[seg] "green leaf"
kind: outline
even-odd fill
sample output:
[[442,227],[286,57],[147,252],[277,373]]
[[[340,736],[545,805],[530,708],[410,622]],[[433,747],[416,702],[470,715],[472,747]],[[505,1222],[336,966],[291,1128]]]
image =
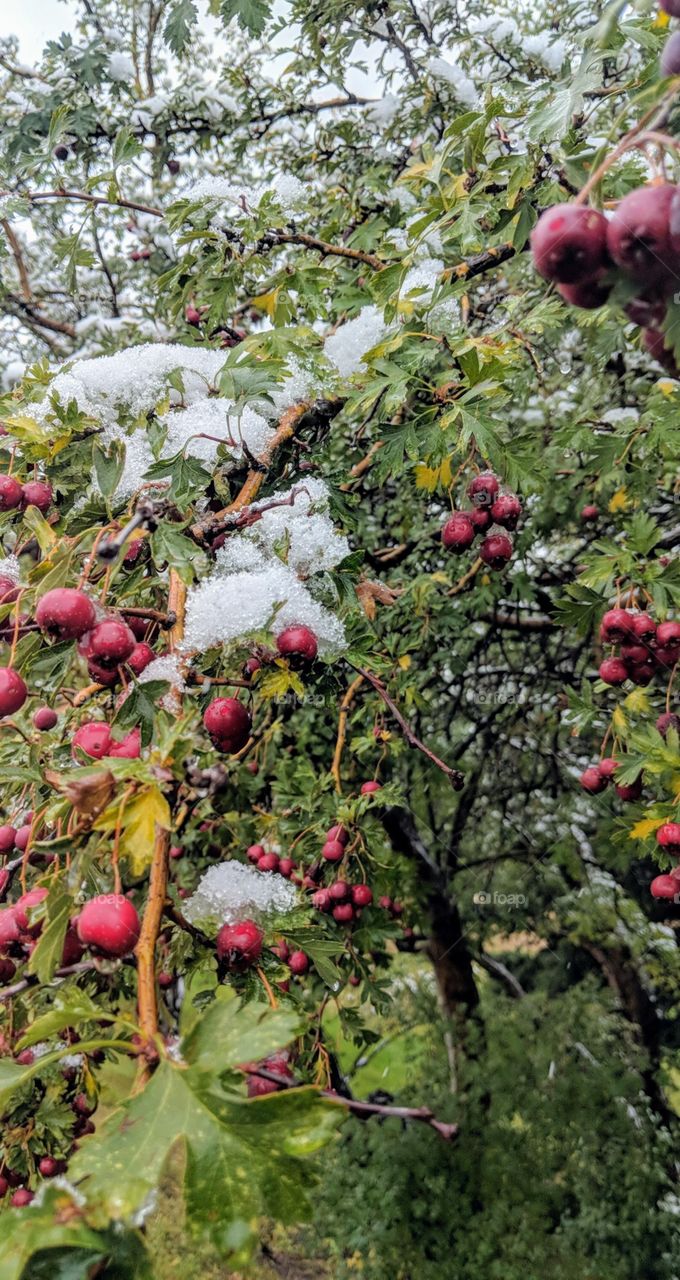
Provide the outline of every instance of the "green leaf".
[[186,1060],[218,1073],[246,1062],[262,1059],[291,1041],[300,1032],[300,1019],[296,1013],[280,1009],[273,1011],[266,1005],[253,1002],[242,1007],[229,988],[220,988],[215,1000],[183,1043],[183,1054]]
[[49,1039],[67,1027],[76,1026],[88,1021],[115,1020],[114,1015],[108,1014],[100,1004],[96,1004],[86,993],[72,986],[62,994],[56,995],[54,1007],[34,1021],[18,1042],[18,1048],[22,1049]]
[[[86,1223],[80,1209],[69,1190],[52,1185],[46,1187],[41,1203],[20,1211],[14,1210],[2,1214],[2,1249],[0,1253],[0,1280],[91,1280],[96,1275],[110,1276],[116,1280],[152,1280],[149,1260],[140,1232],[126,1230],[96,1231]],[[106,1263],[111,1263],[112,1269],[100,1270]]]
[[184,582],[191,583],[205,566],[205,556],[189,538],[175,526],[162,522],[150,537],[151,554],[156,567],[161,569],[167,566],[176,569]]
[[99,489],[105,498],[109,498],[115,493],[124,470],[126,455],[126,447],[124,441],[115,439],[110,442],[107,450],[95,442],[93,449],[93,461]]
[[59,881],[49,892],[44,904],[45,910],[45,921],[38,941],[30,957],[28,968],[29,973],[36,975],[41,983],[49,982],[61,961],[64,939],[73,903],[72,899],[63,889]]
[[116,712],[113,722],[118,728],[125,729],[140,728],[141,732],[142,746],[148,746],[152,739],[155,715],[161,700],[170,687],[168,681],[158,680],[152,680],[142,683],[136,683]]
[[165,40],[173,52],[178,56],[183,53],[190,40],[198,15],[196,6],[192,0],[178,0],[172,6],[168,14],[163,33]]
[[270,6],[267,0],[220,0],[219,12],[225,24],[236,18],[241,28],[248,31],[252,36],[259,36],[262,32],[270,15]]

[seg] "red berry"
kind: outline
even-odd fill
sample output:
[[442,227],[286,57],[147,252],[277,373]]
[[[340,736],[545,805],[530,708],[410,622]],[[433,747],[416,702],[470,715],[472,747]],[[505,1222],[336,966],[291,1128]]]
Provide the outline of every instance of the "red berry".
[[641,640],[653,641],[656,636],[657,630],[657,625],[655,621],[648,613],[642,612],[632,615],[632,627],[635,637]]
[[17,829],[15,837],[15,847],[17,850],[24,851],[27,847],[29,843],[32,829],[30,823],[22,826]]
[[20,1065],[24,1066],[24,1065],[28,1066],[33,1064],[35,1060],[35,1055],[33,1049],[27,1048],[16,1055],[16,1062]]
[[0,953],[6,952],[11,945],[19,940],[20,932],[18,923],[13,908],[0,909]]
[[601,775],[600,769],[596,766],[590,766],[581,774],[579,779],[581,787],[587,792],[591,794],[597,794],[603,791],[607,785],[607,779]]
[[292,973],[296,975],[301,975],[307,972],[309,968],[309,957],[302,951],[294,951],[290,956],[288,962],[289,967]]
[[135,759],[140,757],[141,753],[141,730],[138,728],[134,728],[121,740],[118,742],[111,740],[110,748],[106,754],[112,758],[124,758]]
[[492,522],[491,510],[487,507],[475,507],[462,513],[469,519],[472,524],[476,534],[486,531]]
[[61,1162],[49,1156],[45,1156],[39,1161],[38,1170],[43,1177],[52,1177],[59,1173],[61,1167]]
[[598,767],[600,775],[608,781],[612,778],[616,770],[619,766],[619,762],[610,756],[601,760]]
[[600,664],[599,671],[599,676],[605,683],[611,686],[621,686],[628,678],[628,671],[623,661],[618,658],[610,658],[605,660]]
[[616,608],[606,612],[603,616],[600,627],[600,637],[604,643],[620,643],[634,634],[634,615],[625,609]]
[[246,744],[251,734],[251,718],[245,706],[235,698],[219,698],[212,701],[206,709],[203,716],[204,726],[217,749],[229,753],[239,752]]
[[654,878],[650,885],[650,892],[654,898],[674,900],[676,897],[680,897],[680,881],[669,874],[663,874]]
[[656,630],[656,641],[659,648],[680,651],[680,622],[672,621],[660,623]]
[[466,513],[460,512],[453,514],[445,523],[441,531],[441,540],[446,549],[454,551],[463,551],[469,548],[474,541],[476,534],[475,527]]
[[522,507],[518,498],[512,494],[500,494],[491,507],[491,517],[494,522],[510,530],[514,530],[522,512]]
[[263,845],[259,844],[253,844],[246,851],[246,855],[249,861],[256,865],[261,857],[265,856],[266,851]]
[[[288,1083],[293,1081],[294,1077],[288,1064],[288,1051],[280,1051],[256,1064],[246,1064],[246,1067],[251,1066],[251,1071],[247,1077],[247,1091],[249,1097],[265,1096],[277,1091]],[[262,1068],[280,1080],[280,1084],[275,1081],[252,1074],[253,1065]]]
[[379,898],[378,902],[378,906],[384,910],[391,911],[392,907],[392,899],[388,895],[384,895]]
[[[328,889],[319,889],[311,896],[311,903],[316,909],[324,912],[330,909],[332,902]],[[0,916],[4,913],[0,912]]]
[[289,878],[295,867],[295,862],[290,858],[281,858],[279,862],[278,869],[279,873],[286,878]]
[[199,326],[201,323],[201,312],[194,306],[188,305],[185,310],[185,318],[187,323],[193,326]]
[[[656,722],[656,730],[665,738],[668,732],[671,728],[678,732],[680,731],[680,717],[674,713],[667,712],[659,716]],[[0,851],[3,845],[0,842]],[[4,828],[0,828],[0,835],[3,829]]]
[[350,896],[350,886],[344,881],[340,880],[333,883],[328,890],[329,896],[333,901],[344,901]]
[[53,490],[49,483],[38,481],[29,481],[22,486],[21,505],[23,509],[31,505],[35,506],[41,513],[45,514],[50,508],[53,498]]
[[355,906],[361,908],[371,905],[373,901],[373,894],[371,888],[365,884],[357,884],[352,887],[351,892],[352,901]]
[[184,851],[183,847],[179,846],[171,846],[169,853],[170,858],[174,860],[180,858],[184,855]]
[[658,669],[663,672],[671,671],[680,656],[679,650],[672,648],[656,648],[650,659],[655,662]]
[[345,849],[344,845],[338,841],[333,840],[325,843],[322,849],[321,853],[324,860],[334,863],[339,861],[344,857]]
[[[145,547],[145,539],[141,538],[137,538],[127,543],[122,560],[123,565],[128,568],[134,566],[137,562]],[[142,619],[137,619],[142,622],[146,625],[146,620]]]
[[657,841],[660,846],[674,852],[680,851],[680,823],[676,822],[667,822],[657,829],[656,836]]
[[252,920],[245,920],[237,924],[224,924],[217,935],[216,948],[219,959],[225,962],[228,968],[235,972],[244,972],[254,964],[261,955],[263,935],[262,931]]
[[641,186],[629,193],[620,203],[607,224],[607,244],[610,255],[619,267],[634,277],[645,281],[658,280],[674,267],[676,256],[669,225],[670,209],[675,189],[670,183],[656,186]]
[[85,903],[78,916],[77,929],[79,939],[83,944],[111,957],[121,957],[130,953],[135,947],[139,937],[140,923],[136,909],[126,896],[118,894],[105,894],[94,898]]
[[19,589],[14,581],[8,577],[0,576],[0,604],[7,604],[16,600],[19,594]]
[[638,777],[632,784],[616,784],[615,789],[620,799],[624,801],[633,801],[638,800],[642,792],[642,778]]
[[91,758],[100,759],[109,754],[112,743],[110,727],[105,722],[95,721],[82,724],[74,735],[72,741],[72,753],[76,758],[76,749],[80,749]]
[[28,695],[28,691],[25,683],[17,671],[10,667],[0,667],[0,717],[13,714],[22,707]]
[[93,628],[96,620],[95,610],[92,601],[81,591],[69,588],[55,588],[40,598],[35,615],[38,625],[51,636],[59,640],[78,639]]
[[[22,895],[13,906],[16,921],[19,929],[25,931],[30,928],[29,911],[45,900],[48,894],[47,888],[38,887]],[[37,926],[33,926],[34,932],[40,932],[42,921]]]
[[603,280],[599,276],[595,276],[590,280],[585,280],[575,284],[557,284],[557,291],[569,305],[588,310],[597,309],[605,304],[611,291],[612,285]]
[[492,472],[485,472],[474,477],[468,486],[467,493],[475,507],[490,507],[499,493],[500,484],[498,479]]
[[272,852],[263,854],[258,861],[257,866],[260,871],[267,872],[274,872],[278,870],[279,866],[279,856]]
[[93,1114],[96,1108],[85,1093],[81,1093],[77,1094],[73,1101],[72,1106],[73,1111],[78,1115],[83,1117],[88,1118]]
[[668,37],[661,53],[659,66],[661,75],[664,77],[680,75],[680,32],[675,31]]
[[19,507],[22,499],[22,486],[12,477],[4,475],[0,475],[0,511],[7,511]]
[[140,675],[148,665],[155,660],[156,655],[153,649],[146,642],[142,641],[135,644],[127,660],[127,664],[136,675]]
[[83,948],[77,933],[77,917],[70,922],[65,935],[61,959],[61,965],[65,967],[76,964],[82,959],[83,953]]
[[360,794],[371,794],[383,789],[380,783],[374,780],[370,780],[363,783],[360,788]]
[[334,919],[339,923],[347,923],[353,920],[354,916],[354,909],[351,903],[341,903],[333,908],[332,913]]
[[34,1198],[34,1193],[27,1188],[23,1187],[19,1187],[12,1195],[10,1202],[13,1207],[24,1207],[30,1204]]
[[318,644],[316,636],[310,628],[300,625],[295,625],[286,628],[280,632],[276,639],[277,648],[280,655],[298,660],[302,663],[312,663],[316,657],[318,650]]
[[45,732],[54,728],[58,721],[58,715],[52,708],[44,706],[37,709],[34,713],[32,718],[34,727],[41,732]]
[[574,284],[589,280],[607,264],[607,220],[601,212],[585,206],[566,203],[548,209],[541,216],[531,234],[530,243],[535,267],[544,278],[564,284]]
[[110,618],[99,623],[92,629],[89,640],[89,659],[107,669],[119,666],[129,659],[135,647],[135,636],[125,623]]
[[481,544],[479,554],[484,563],[492,569],[501,569],[505,567],[512,555],[512,542],[505,534],[491,534],[486,537]]
[[12,825],[5,824],[0,827],[0,853],[7,852],[14,848],[16,834],[16,830]]
[[348,843],[349,837],[349,833],[345,827],[339,824],[330,828],[326,833],[325,838],[327,842],[338,842],[344,846]]
[[621,645],[620,653],[621,659],[625,662],[628,667],[642,666],[652,660],[652,656],[649,647],[644,644],[627,642]]
[[635,684],[642,687],[646,686],[651,682],[654,677],[655,671],[654,663],[652,661],[642,664],[636,664],[629,667],[629,678]]
[[593,504],[588,504],[582,508],[580,513],[580,517],[583,522],[591,522],[596,521],[599,517],[599,510],[597,506]]

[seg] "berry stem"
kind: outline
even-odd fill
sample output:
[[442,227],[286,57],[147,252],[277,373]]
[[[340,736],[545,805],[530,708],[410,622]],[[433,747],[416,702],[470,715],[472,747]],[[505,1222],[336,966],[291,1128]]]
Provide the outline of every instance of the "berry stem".
[[350,707],[358,690],[364,682],[364,674],[359,674],[350,685],[343,697],[340,706],[337,737],[333,760],[331,768],[331,773],[334,779],[336,792],[341,795],[342,790],[340,769],[346,734],[347,721]]

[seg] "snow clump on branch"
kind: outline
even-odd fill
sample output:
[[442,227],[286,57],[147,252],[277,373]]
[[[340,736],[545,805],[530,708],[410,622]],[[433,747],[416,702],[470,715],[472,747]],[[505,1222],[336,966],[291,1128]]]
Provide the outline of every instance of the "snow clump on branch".
[[201,878],[194,893],[183,905],[183,915],[192,925],[206,922],[234,923],[245,918],[260,918],[272,914],[286,914],[295,907],[297,896],[296,888],[277,873],[259,871],[255,868],[235,860],[212,865]]

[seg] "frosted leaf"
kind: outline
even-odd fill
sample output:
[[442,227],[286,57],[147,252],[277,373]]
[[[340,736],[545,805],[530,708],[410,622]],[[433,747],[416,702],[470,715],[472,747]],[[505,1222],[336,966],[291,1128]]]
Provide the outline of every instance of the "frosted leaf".
[[443,81],[450,85],[459,101],[468,107],[474,107],[480,104],[480,95],[476,86],[460,65],[454,64],[441,57],[432,57],[427,65],[430,73],[435,79]]
[[194,893],[183,905],[183,914],[191,924],[202,922],[234,923],[249,918],[260,920],[271,914],[282,915],[294,909],[297,899],[296,887],[276,872],[261,872],[254,867],[237,861],[229,861],[211,866],[201,878]]
[[436,288],[444,268],[444,262],[438,259],[427,258],[412,267],[407,273],[401,287],[401,294],[405,297],[412,293],[417,293],[419,302],[426,301],[422,296],[426,293],[430,293]]
[[377,306],[367,306],[362,309],[358,316],[342,325],[325,340],[325,353],[329,360],[336,366],[342,377],[347,378],[364,366],[364,358],[367,352],[382,341],[387,329],[382,312]]

